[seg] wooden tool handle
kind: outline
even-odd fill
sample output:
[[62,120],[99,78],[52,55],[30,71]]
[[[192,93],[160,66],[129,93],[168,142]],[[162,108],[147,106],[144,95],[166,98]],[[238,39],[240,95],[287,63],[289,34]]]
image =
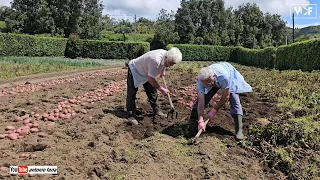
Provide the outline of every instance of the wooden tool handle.
[[[171,107],[174,109],[174,107],[170,96],[169,93],[167,93]],[[166,89],[168,89],[165,81],[164,76],[162,76],[162,79],[164,83]]]
[[[198,138],[202,132],[204,130],[200,129],[195,137],[196,138]],[[206,126],[209,120],[208,118],[204,123],[205,125]]]

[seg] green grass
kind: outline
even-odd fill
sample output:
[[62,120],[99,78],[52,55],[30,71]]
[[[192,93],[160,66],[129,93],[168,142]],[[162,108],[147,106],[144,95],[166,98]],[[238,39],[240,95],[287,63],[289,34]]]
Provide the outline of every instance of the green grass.
[[0,79],[5,79],[22,76],[44,73],[50,73],[55,72],[72,70],[79,69],[90,68],[102,66],[120,65],[124,65],[125,60],[113,60],[91,59],[73,59],[53,57],[0,57]]

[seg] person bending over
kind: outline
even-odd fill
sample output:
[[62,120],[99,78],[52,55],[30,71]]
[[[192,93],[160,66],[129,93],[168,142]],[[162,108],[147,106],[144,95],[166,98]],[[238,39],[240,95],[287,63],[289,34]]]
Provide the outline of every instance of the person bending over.
[[218,62],[206,67],[201,68],[198,74],[196,85],[197,89],[198,96],[194,103],[189,121],[189,132],[192,137],[201,129],[205,132],[204,115],[204,110],[208,105],[213,96],[220,90],[221,92],[221,97],[220,101],[215,104],[208,114],[208,119],[213,120],[218,110],[229,100],[231,105],[230,113],[234,119],[235,125],[235,136],[237,140],[241,140],[244,138],[242,130],[242,120],[243,114],[242,107],[240,102],[239,93],[252,92],[252,87],[245,81],[243,77],[230,63],[226,62]]
[[153,110],[153,113],[160,116],[165,116],[165,114],[160,110],[160,106],[157,102],[157,89],[165,96],[170,91],[159,85],[159,84],[156,80],[156,76],[160,75],[160,77],[165,76],[165,68],[172,66],[182,61],[182,55],[179,49],[174,47],[169,50],[158,49],[150,51],[135,59],[131,60],[128,64],[127,85],[127,90],[126,105],[128,116],[128,121],[135,125],[138,125],[138,122],[135,117],[136,107],[136,94],[138,90],[138,87],[143,86],[148,98],[148,100]]

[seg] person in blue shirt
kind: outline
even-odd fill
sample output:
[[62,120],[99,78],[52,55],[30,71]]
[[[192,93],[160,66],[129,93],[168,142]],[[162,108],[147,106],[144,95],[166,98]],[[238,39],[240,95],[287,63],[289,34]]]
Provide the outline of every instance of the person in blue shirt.
[[235,125],[235,136],[237,140],[241,140],[244,138],[242,130],[243,126],[242,121],[243,114],[242,107],[240,102],[239,93],[252,92],[252,87],[245,81],[243,76],[228,62],[219,62],[211,65],[207,67],[204,67],[199,71],[196,84],[198,96],[194,103],[189,121],[189,131],[192,135],[197,133],[197,131],[201,129],[205,132],[204,115],[204,111],[206,107],[208,107],[209,102],[219,89],[221,93],[221,97],[220,101],[215,104],[208,114],[208,119],[213,120],[218,110],[229,100],[231,106],[230,113],[234,119]]

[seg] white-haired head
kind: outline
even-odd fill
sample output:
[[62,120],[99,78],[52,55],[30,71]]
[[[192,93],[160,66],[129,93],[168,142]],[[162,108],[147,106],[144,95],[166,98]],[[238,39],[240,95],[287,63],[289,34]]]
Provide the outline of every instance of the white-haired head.
[[198,74],[198,77],[200,80],[204,80],[210,78],[208,77],[213,77],[214,75],[214,73],[210,67],[205,67],[201,68]]
[[171,48],[171,49],[167,51],[165,57],[166,55],[167,60],[170,62],[177,63],[182,61],[182,54],[178,48],[174,47]]

